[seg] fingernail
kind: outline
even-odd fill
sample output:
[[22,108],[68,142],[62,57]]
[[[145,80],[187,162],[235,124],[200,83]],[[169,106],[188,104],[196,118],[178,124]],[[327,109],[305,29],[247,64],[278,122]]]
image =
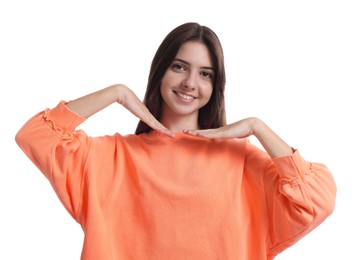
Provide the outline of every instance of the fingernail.
[[167,135],[173,138],[175,137],[175,135],[170,129],[168,132],[167,130]]

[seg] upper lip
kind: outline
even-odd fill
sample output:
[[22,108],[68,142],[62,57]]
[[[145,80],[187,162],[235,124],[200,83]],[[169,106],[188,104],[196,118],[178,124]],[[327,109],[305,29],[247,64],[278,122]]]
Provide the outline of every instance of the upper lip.
[[174,90],[173,92],[178,93],[189,96],[194,98],[198,98],[197,97],[193,95],[186,92]]

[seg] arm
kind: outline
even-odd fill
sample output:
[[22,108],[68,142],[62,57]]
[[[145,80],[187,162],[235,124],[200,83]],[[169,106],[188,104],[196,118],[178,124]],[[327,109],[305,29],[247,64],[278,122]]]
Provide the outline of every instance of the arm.
[[[75,129],[89,117],[113,103],[117,102],[121,104],[137,116],[142,119],[155,129],[167,134],[171,135],[170,131],[163,126],[153,117],[142,103],[133,92],[123,85],[114,85],[104,89],[69,102],[60,102],[54,109],[47,109],[37,114],[27,121],[24,125],[17,133],[15,138],[18,145],[29,158],[47,178],[51,183],[59,198],[72,216],[77,219],[79,207],[82,200],[82,182],[86,169],[86,162],[92,146],[93,138],[87,136],[84,131]],[[110,148],[114,146],[114,142],[108,138],[106,143]]]
[[333,211],[335,206],[336,186],[333,178],[328,168],[324,164],[313,162],[307,162],[300,156],[299,151],[295,151],[294,153],[288,156],[280,157],[267,161],[263,168],[263,185],[264,195],[268,216],[269,233],[268,240],[268,256],[274,256],[292,245],[310,232],[323,222]]
[[122,84],[116,84],[98,91],[74,100],[70,101],[67,105],[68,108],[74,112],[86,118],[88,118],[99,111],[116,102],[122,105],[141,120],[148,124],[150,127],[167,135],[173,137],[172,132],[161,124],[149,111],[133,92],[129,88]]
[[124,96],[121,85],[114,85],[109,87],[108,87],[98,91],[79,98],[74,100],[70,101],[66,104],[69,109],[78,114],[86,118],[90,117],[94,114],[98,112],[119,100],[123,100]]
[[254,136],[258,139],[267,152],[270,156],[272,158],[281,157],[289,155],[293,153],[293,149],[283,140],[271,129],[262,121],[256,118],[251,118],[253,126],[253,128],[252,126]]
[[54,109],[47,109],[35,115],[27,121],[17,133],[15,137],[16,141],[19,146],[27,156],[38,168],[42,172],[52,185],[56,193],[63,204],[70,214],[76,219],[81,199],[82,181],[84,173],[85,165],[90,149],[92,140],[82,131],[75,131],[77,126],[84,122],[85,118],[73,112],[66,107],[64,102],[60,102]]
[[[246,159],[246,171],[261,184],[264,194],[262,195],[268,215],[267,223],[269,231],[267,244],[269,257],[273,257],[296,242],[316,227],[332,213],[335,205],[336,185],[330,172],[324,164],[307,162],[300,155],[298,151],[293,149],[278,136],[263,122],[256,118],[247,118],[226,126],[217,129],[199,130],[188,130],[184,132],[193,135],[197,135],[212,138],[238,138],[247,137],[253,134],[260,142],[267,153],[261,153],[255,149],[248,148]],[[262,159],[250,159],[253,158],[259,158],[261,154],[265,154]],[[258,176],[262,176],[262,180],[258,180]],[[264,164],[260,172],[259,167]]]

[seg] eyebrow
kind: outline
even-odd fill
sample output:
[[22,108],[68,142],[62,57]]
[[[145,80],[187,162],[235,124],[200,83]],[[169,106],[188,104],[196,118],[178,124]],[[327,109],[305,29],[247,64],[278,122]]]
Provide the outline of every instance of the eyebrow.
[[[188,65],[190,65],[190,63],[182,59],[178,58],[174,58],[174,61],[179,61]],[[200,68],[205,69],[206,69],[214,71],[214,68],[212,67],[204,66]]]

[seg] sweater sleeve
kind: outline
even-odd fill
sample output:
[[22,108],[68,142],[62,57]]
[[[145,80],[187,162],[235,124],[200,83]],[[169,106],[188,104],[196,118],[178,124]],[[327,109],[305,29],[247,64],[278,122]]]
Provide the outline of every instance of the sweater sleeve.
[[335,205],[336,187],[332,176],[328,169],[325,165],[318,163],[312,163],[305,161],[296,149],[293,154],[288,156],[267,160],[263,169],[263,181],[269,224],[269,246],[268,255],[271,259],[279,253],[292,245],[316,227],[328,217],[333,211]]
[[69,213],[77,220],[77,214],[82,198],[82,184],[85,164],[91,144],[91,139],[83,131],[74,129],[86,119],[66,108],[65,101],[61,101],[54,109],[47,109],[37,114],[27,121],[23,127],[18,132],[15,138],[18,145],[29,158],[34,163],[50,182],[57,195]]

